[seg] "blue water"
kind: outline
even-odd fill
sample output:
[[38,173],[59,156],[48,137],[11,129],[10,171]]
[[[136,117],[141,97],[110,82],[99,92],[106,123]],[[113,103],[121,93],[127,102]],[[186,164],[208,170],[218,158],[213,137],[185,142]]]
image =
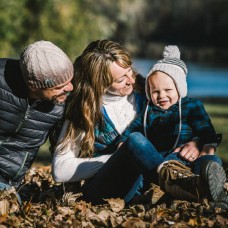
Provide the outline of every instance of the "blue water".
[[[186,62],[188,69],[187,81],[188,85],[188,95],[194,97],[227,97],[228,99],[228,68],[218,68],[205,66],[201,65],[193,64]],[[154,60],[144,59],[134,59],[133,64],[134,68],[140,73],[145,76],[146,76],[148,72],[151,67],[155,62]]]

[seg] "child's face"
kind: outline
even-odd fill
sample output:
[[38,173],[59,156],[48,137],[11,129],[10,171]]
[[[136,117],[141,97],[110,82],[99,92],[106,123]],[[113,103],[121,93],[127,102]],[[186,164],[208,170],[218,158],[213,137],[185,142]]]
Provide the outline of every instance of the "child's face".
[[156,72],[152,75],[154,76],[149,76],[148,81],[151,99],[154,104],[159,107],[165,110],[166,110],[174,104],[179,100],[179,96],[175,85],[171,77],[164,73],[159,71]]

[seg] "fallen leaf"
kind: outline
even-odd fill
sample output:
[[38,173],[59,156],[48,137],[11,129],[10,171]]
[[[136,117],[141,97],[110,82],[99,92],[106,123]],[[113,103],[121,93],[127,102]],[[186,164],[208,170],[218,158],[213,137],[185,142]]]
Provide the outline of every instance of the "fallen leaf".
[[4,216],[8,215],[9,211],[9,201],[5,199],[4,199],[0,201],[0,216]]
[[223,225],[228,225],[228,219],[223,217],[224,216],[218,215],[216,217],[217,222],[218,220],[220,224]]
[[103,199],[108,202],[111,208],[114,212],[118,212],[120,211],[124,208],[125,204],[123,199],[117,198],[113,199],[115,198],[112,198],[108,199]]
[[146,228],[146,223],[140,219],[138,218],[130,218],[126,220],[122,225],[122,227],[127,228]]

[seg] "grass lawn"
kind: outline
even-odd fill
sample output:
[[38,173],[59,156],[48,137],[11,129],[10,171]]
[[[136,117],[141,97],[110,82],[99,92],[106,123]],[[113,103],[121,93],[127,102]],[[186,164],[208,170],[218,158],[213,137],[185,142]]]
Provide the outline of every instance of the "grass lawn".
[[[222,141],[220,145],[217,149],[217,151],[216,153],[221,157],[224,162],[228,164],[228,105],[222,105],[210,104],[206,104],[205,107],[211,118],[213,124],[217,133],[222,133],[223,137]],[[228,167],[227,164],[226,167]]]
[[[205,104],[205,107],[211,118],[213,124],[217,133],[222,133],[223,137],[223,138],[222,142],[218,148],[216,153],[221,157],[224,162],[226,168],[228,168],[228,105],[212,104]],[[48,151],[49,146],[49,142],[47,142],[40,148],[39,152],[35,161],[35,165],[50,165],[51,163],[51,156],[49,152]]]

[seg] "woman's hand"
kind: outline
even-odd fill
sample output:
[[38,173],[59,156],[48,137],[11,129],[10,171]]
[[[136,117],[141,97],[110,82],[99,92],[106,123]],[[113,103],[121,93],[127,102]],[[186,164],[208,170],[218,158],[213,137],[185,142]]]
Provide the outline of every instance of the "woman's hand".
[[198,146],[196,141],[191,141],[181,146],[176,148],[174,151],[175,152],[179,152],[179,154],[181,158],[190,162],[192,162],[196,160],[199,156],[200,154],[200,150],[199,152]]

